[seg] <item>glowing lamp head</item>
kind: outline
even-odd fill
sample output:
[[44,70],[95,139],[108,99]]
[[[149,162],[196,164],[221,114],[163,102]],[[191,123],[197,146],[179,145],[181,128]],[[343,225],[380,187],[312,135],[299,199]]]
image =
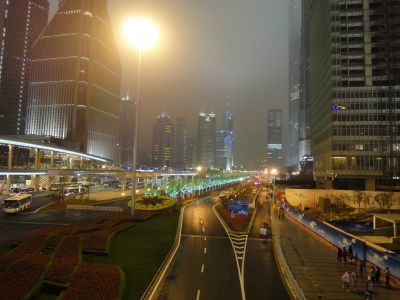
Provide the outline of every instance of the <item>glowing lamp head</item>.
[[159,40],[159,32],[156,26],[150,21],[146,19],[142,18],[135,18],[128,21],[124,24],[124,34],[126,39],[131,45],[140,50],[143,50],[155,47]]
[[276,169],[272,169],[271,172],[272,175],[277,175],[278,174],[278,170]]
[[199,166],[196,168],[198,172],[201,172],[202,171],[202,167],[200,166]]

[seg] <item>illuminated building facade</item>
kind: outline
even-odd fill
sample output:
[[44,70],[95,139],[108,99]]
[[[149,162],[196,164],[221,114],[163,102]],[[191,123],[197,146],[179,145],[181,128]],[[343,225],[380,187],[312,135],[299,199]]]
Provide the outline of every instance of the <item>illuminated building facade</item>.
[[173,130],[174,125],[170,116],[166,112],[162,112],[157,118],[153,126],[153,144],[152,167],[170,167],[172,164],[172,152]]
[[198,117],[198,127],[197,150],[197,161],[198,165],[204,168],[214,168],[216,161],[216,115],[213,113],[206,114],[208,113],[201,112]]
[[1,28],[0,43],[0,134],[15,135],[24,134],[25,129],[26,105],[28,82],[28,62],[31,46],[37,38],[46,25],[48,20],[49,4],[47,0],[2,0],[0,3],[0,30]]
[[216,135],[216,168],[223,170],[232,170],[233,162],[233,118],[231,112],[225,112],[223,115],[223,124],[222,128],[217,130]]
[[335,0],[325,1],[313,0],[311,6],[310,23],[311,91],[312,123],[312,134],[314,161],[314,174],[320,186],[330,187],[374,190],[377,185],[397,185],[400,178],[400,55],[399,47],[400,39],[400,2],[396,0],[368,1],[358,0]]
[[189,141],[188,132],[186,128],[186,121],[182,118],[178,118],[174,124],[173,128],[172,147],[172,166],[176,168],[184,169],[189,167],[190,163],[189,161],[190,157],[189,150]]
[[118,161],[119,115],[121,63],[108,13],[106,0],[65,0],[60,3],[59,9],[33,46],[30,68],[30,78],[26,134],[45,135],[80,143],[80,151]]
[[131,169],[132,165],[133,155],[134,133],[135,111],[135,103],[129,95],[125,95],[121,100],[120,105],[120,114],[119,137],[119,146],[121,154],[121,158],[120,165],[125,169]]
[[282,109],[270,109],[267,113],[267,163],[268,169],[276,168],[277,169],[282,169],[284,165],[283,152],[283,145],[282,140],[283,142],[282,131]]

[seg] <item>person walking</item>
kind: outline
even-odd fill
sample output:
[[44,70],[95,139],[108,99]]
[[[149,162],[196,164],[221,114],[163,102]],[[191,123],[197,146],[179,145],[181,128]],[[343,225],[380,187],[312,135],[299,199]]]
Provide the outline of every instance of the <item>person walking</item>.
[[342,258],[343,254],[342,250],[339,246],[337,249],[338,249],[337,252],[337,261],[341,263],[342,262]]
[[351,244],[348,249],[349,261],[350,262],[354,261],[353,260],[353,249]]
[[375,278],[375,282],[378,287],[380,287],[380,283],[381,269],[378,267],[376,267]]
[[347,264],[348,253],[345,247],[343,247],[342,251],[343,255],[342,253],[343,257],[344,263]]
[[360,259],[358,262],[358,269],[359,277],[362,278],[363,278],[363,277],[365,270],[364,264]]
[[354,290],[356,287],[357,275],[355,271],[356,270],[352,270],[351,275],[350,273],[350,278],[351,286]]
[[390,281],[391,273],[389,267],[386,267],[385,274],[385,287],[389,289],[391,289]]
[[346,271],[342,276],[343,288],[347,290],[348,291],[349,291],[350,283],[350,275],[349,271]]
[[375,283],[376,275],[376,270],[374,266],[373,265],[370,271],[369,278],[373,284]]
[[373,282],[372,281],[370,277],[369,278],[366,284],[365,298],[363,299],[368,300],[373,300],[374,288]]

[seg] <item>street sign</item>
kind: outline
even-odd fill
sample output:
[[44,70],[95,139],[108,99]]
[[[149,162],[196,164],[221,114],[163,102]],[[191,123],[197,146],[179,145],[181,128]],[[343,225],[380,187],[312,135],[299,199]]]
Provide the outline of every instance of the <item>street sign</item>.
[[229,213],[231,214],[248,215],[249,206],[247,201],[244,201],[230,200],[228,204]]

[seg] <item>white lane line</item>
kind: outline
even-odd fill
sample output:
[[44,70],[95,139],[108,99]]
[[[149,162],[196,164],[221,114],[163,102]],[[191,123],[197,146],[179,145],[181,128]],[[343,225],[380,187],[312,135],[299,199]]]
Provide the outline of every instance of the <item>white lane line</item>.
[[202,228],[203,234],[205,232],[205,228],[203,226]]
[[204,273],[204,264],[202,264],[201,271],[201,273]]
[[204,248],[204,254],[208,253],[207,252],[207,248]]
[[205,242],[207,239],[207,237],[205,235],[204,238]]
[[200,290],[198,290],[197,293],[196,300],[199,300],[200,298]]

